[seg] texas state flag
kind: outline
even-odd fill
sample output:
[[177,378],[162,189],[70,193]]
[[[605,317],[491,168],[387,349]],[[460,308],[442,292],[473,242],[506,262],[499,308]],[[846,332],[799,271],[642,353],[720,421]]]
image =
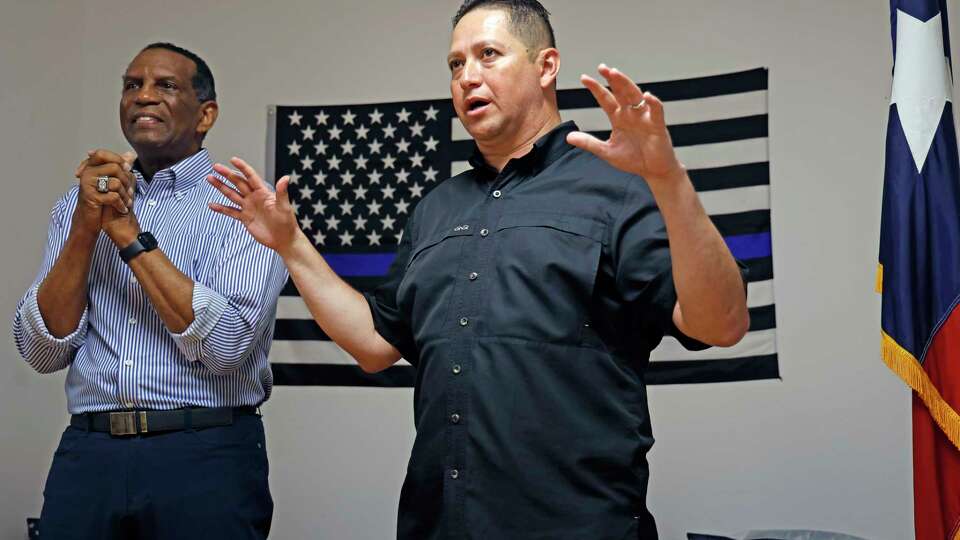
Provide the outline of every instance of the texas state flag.
[[960,540],[960,414],[960,310],[956,309],[960,296],[960,170],[951,96],[952,81],[946,0],[891,0],[891,20],[894,56],[894,71],[888,126],[877,288],[882,294],[881,350],[884,362],[913,389],[915,527],[917,540]]

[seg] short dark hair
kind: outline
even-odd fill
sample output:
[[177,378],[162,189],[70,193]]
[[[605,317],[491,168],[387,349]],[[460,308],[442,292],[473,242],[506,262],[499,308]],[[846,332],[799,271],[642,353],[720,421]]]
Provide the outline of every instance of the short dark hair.
[[527,45],[529,56],[534,57],[543,47],[556,47],[554,32],[549,20],[549,13],[538,0],[465,0],[458,10],[453,19],[454,28],[466,14],[477,9],[500,9],[507,12],[512,33]]
[[199,102],[216,101],[216,96],[215,81],[212,72],[207,64],[203,59],[193,52],[168,42],[156,42],[148,45],[141,50],[141,52],[153,49],[161,49],[171,51],[179,54],[189,59],[194,62],[196,69],[191,81],[195,93]]

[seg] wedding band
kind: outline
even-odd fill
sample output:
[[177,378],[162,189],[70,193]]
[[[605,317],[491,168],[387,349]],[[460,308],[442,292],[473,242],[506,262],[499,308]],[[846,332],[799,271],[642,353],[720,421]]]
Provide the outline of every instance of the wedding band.
[[97,183],[96,188],[99,193],[108,193],[109,191],[108,187],[109,177],[107,176],[98,176],[97,179]]
[[647,105],[645,99],[641,99],[638,103],[630,105],[629,107],[634,110],[638,110],[643,108]]

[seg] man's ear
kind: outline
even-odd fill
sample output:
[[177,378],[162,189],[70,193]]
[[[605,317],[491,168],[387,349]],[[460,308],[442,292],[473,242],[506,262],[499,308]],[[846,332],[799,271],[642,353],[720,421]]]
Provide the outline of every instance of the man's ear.
[[550,47],[542,50],[538,53],[537,63],[541,71],[540,81],[541,87],[545,89],[553,87],[558,76],[560,67],[560,52],[555,48]]
[[206,101],[201,106],[201,118],[196,129],[197,133],[204,137],[212,128],[218,117],[219,108],[217,102],[213,101]]

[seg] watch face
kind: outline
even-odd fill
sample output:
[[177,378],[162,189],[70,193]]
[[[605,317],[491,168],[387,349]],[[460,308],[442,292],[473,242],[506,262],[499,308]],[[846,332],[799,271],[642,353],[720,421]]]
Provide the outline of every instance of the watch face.
[[146,251],[153,250],[158,246],[158,242],[152,234],[148,232],[144,232],[139,235],[138,239]]

